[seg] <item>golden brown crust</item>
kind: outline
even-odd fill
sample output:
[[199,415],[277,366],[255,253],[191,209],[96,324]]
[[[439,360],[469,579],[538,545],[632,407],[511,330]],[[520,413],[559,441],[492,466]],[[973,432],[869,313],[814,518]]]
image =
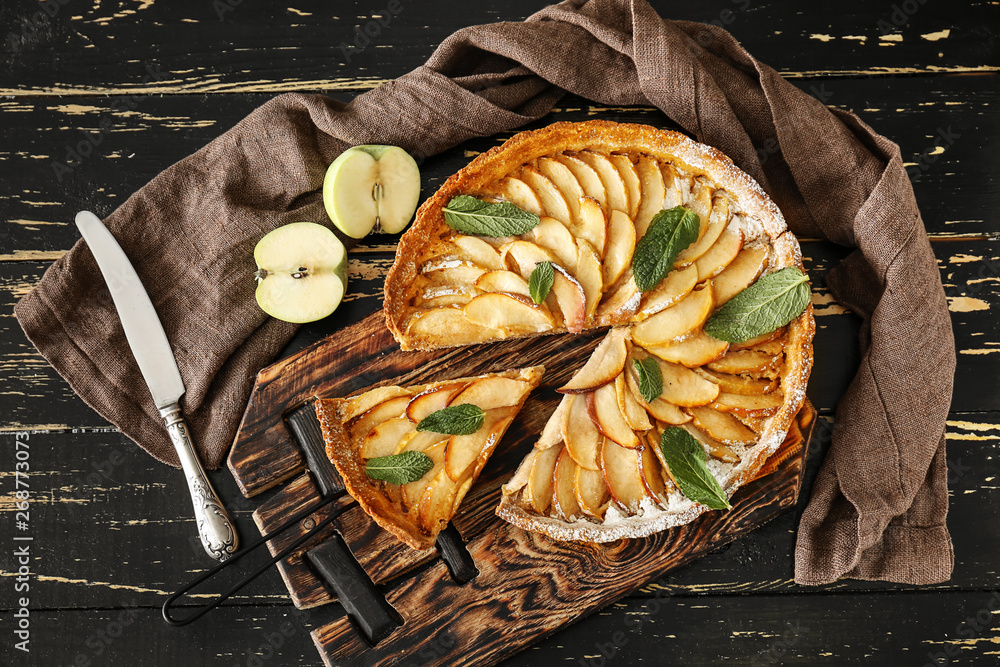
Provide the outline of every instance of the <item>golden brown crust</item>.
[[[420,550],[434,547],[438,532],[429,533],[421,526],[414,513],[405,513],[400,506],[389,499],[383,488],[386,483],[367,477],[363,460],[359,455],[359,443],[353,442],[345,426],[344,409],[348,402],[345,398],[317,399],[315,401],[315,409],[326,446],[326,453],[343,480],[346,488],[364,510],[382,527],[412,548]],[[539,385],[545,368],[536,366],[465,378],[458,378],[408,387],[414,395],[423,391],[446,385],[492,376],[521,380],[530,384],[530,389],[516,405],[516,411],[520,410],[531,391]],[[455,503],[456,509],[462,500],[460,496]],[[474,480],[482,466],[472,475]]]

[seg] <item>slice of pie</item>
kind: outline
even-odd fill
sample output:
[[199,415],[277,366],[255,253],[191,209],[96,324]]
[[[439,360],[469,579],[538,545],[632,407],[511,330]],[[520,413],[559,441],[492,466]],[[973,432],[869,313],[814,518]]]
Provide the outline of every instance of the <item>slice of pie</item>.
[[[338,470],[348,491],[378,524],[415,549],[426,549],[434,546],[437,535],[449,522],[529,394],[540,382],[545,368],[535,367],[410,386],[381,386],[347,398],[317,399],[315,405],[328,456]],[[405,452],[422,452],[433,465],[425,474],[408,483],[396,484],[369,476],[367,464],[370,460],[397,455]],[[454,435],[418,428],[430,416],[450,407],[470,405],[481,409],[481,425],[473,432]]]
[[[385,285],[385,321],[404,349],[427,349],[612,326],[607,339],[563,390],[566,394],[534,447],[505,488],[497,514],[514,524],[558,538],[599,542],[641,536],[690,521],[708,508],[686,496],[660,445],[683,430],[686,446],[701,444],[705,468],[726,497],[753,477],[782,442],[802,402],[811,366],[814,326],[811,305],[786,324],[735,344],[709,336],[704,325],[721,307],[763,277],[787,268],[802,271],[801,250],[779,211],[758,184],[715,149],[649,126],[590,121],[558,124],[518,135],[472,161],[420,207],[413,226],[403,235]],[[697,215],[693,238],[650,285],[648,267],[636,255],[648,231],[654,237],[664,211]],[[520,232],[506,236],[461,232],[454,213],[474,201],[511,211],[511,203],[531,221],[530,229],[494,224],[487,229]],[[655,399],[643,399],[635,362],[654,363],[663,382]],[[544,295],[532,278],[541,264],[551,265],[551,286]]]

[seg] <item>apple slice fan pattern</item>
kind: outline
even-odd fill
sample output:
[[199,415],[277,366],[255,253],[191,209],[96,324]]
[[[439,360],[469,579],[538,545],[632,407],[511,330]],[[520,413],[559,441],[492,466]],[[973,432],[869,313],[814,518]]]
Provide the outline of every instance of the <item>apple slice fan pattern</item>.
[[645,535],[689,522],[707,509],[726,509],[733,492],[754,477],[782,441],[803,401],[812,361],[813,315],[799,247],[777,208],[757,184],[716,149],[650,126],[591,121],[558,124],[517,135],[472,161],[420,207],[412,227],[403,235],[386,282],[386,322],[403,349],[429,349],[611,326],[608,336],[562,391],[565,395],[536,444],[505,487],[497,513],[512,524],[560,539],[600,542]]
[[535,367],[406,387],[381,386],[352,397],[316,400],[316,410],[329,458],[334,464],[349,492],[378,524],[415,549],[432,548],[439,532],[446,527],[529,394],[539,383],[545,369]]

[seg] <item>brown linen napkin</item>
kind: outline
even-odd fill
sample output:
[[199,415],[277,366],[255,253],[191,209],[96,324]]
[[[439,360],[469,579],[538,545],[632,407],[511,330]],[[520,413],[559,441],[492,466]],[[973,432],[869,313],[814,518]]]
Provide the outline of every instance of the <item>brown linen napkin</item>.
[[[162,317],[189,390],[182,404],[205,462],[217,467],[230,444],[256,370],[273,358],[294,332],[294,327],[264,317],[254,303],[247,265],[255,242],[268,230],[293,220],[325,221],[318,193],[325,168],[346,146],[361,143],[397,144],[423,158],[465,140],[518,127],[545,114],[565,90],[610,105],[654,104],[699,140],[720,148],[767,189],[798,236],[826,238],[857,250],[827,278],[835,296],[865,318],[861,369],[838,408],[833,442],[800,525],[795,580],[813,585],[846,576],[917,583],[947,580],[954,560],[946,527],[947,500],[943,431],[952,389],[955,354],[946,304],[936,266],[897,147],[847,112],[830,110],[751,57],[727,32],[707,25],[661,20],[644,0],[569,1],[542,10],[524,22],[470,27],[450,36],[423,67],[356,98],[346,106],[319,96],[288,94],[272,100],[202,150],[164,171],[105,221],[132,258]],[[103,282],[86,247],[78,243],[17,306],[17,317],[31,340],[86,401],[159,460],[177,464],[137,369],[124,352],[125,341]]]

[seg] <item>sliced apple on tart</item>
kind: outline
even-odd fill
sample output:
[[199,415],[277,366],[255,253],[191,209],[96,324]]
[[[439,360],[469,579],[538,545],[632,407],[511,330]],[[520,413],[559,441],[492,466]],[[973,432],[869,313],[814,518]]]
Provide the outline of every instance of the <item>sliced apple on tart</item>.
[[348,398],[317,399],[314,404],[328,455],[340,474],[348,491],[379,525],[416,550],[433,547],[438,533],[447,525],[526,399],[540,381],[544,369],[538,366],[524,369],[405,387],[379,387]]

